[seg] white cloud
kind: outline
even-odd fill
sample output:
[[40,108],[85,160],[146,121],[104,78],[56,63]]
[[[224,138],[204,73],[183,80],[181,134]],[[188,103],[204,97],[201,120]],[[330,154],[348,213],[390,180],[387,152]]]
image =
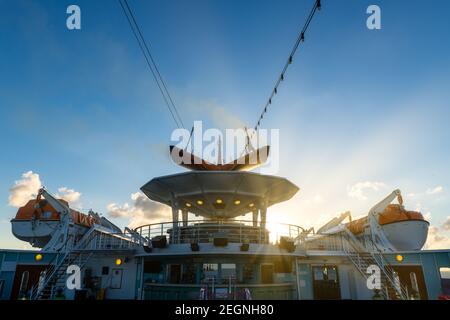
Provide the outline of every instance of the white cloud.
[[[431,221],[432,217],[431,212],[426,212],[428,213],[423,214],[424,219],[427,221]],[[420,210],[415,210],[418,211]]]
[[229,111],[231,109],[219,104],[213,100],[204,100],[202,101],[196,101],[191,104],[190,107],[193,111],[197,113],[201,113],[203,116],[207,116],[213,123],[213,124],[219,128],[242,128],[246,126],[244,121],[240,119],[238,115]]
[[363,182],[359,182],[351,186],[347,187],[347,192],[349,197],[361,200],[367,200],[367,197],[364,192],[368,190],[377,191],[386,188],[385,184],[381,182],[376,182],[367,181]]
[[134,228],[145,224],[154,223],[166,219],[170,216],[170,211],[169,207],[149,199],[141,192],[131,194],[131,199],[133,202],[131,205],[127,203],[120,205],[112,203],[107,206],[108,215],[113,218],[129,218],[129,227]]
[[[14,185],[10,188],[9,203],[10,206],[19,207],[23,206],[30,200],[36,197],[39,189],[42,187],[42,182],[41,182],[39,174],[33,172],[33,171],[29,171],[22,174],[22,179],[15,181]],[[65,200],[71,204],[77,203],[80,199],[81,193],[67,187],[58,188],[58,193],[54,196]]]
[[62,187],[58,189],[58,195],[57,193],[56,197],[62,199],[66,201],[70,204],[73,204],[78,202],[81,196],[81,193],[72,189],[70,189],[66,187]]
[[450,238],[441,232],[440,228],[431,225],[429,229],[427,241],[425,245],[425,249],[449,249],[450,247]]
[[10,189],[9,201],[9,205],[15,207],[20,207],[24,205],[31,199],[35,196],[42,185],[40,178],[38,174],[31,171],[29,171],[22,174],[22,179],[15,181],[14,185]]
[[426,191],[427,194],[430,195],[440,193],[443,191],[443,187],[441,186],[436,186],[435,188],[431,188]]
[[450,231],[450,216],[447,216],[446,221],[443,223],[442,228],[443,229],[447,231]]

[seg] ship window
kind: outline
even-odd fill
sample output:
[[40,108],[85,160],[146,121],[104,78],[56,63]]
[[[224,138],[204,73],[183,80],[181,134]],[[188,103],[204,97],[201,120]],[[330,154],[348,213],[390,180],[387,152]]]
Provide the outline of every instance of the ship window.
[[282,259],[275,261],[275,273],[292,273],[292,263],[291,259],[283,258]]
[[102,275],[108,275],[109,273],[109,268],[108,266],[104,266],[103,268],[102,266]]
[[218,277],[218,264],[214,263],[208,264],[210,263],[204,263],[203,266],[203,275],[205,279],[205,280]]
[[440,273],[442,290],[442,294],[449,295],[450,295],[450,268],[448,267],[442,267],[439,269]]
[[28,285],[29,276],[29,272],[27,271],[23,272],[22,274],[20,286],[20,293],[26,293]]
[[46,211],[42,213],[42,218],[45,219],[50,219],[52,215],[52,212],[48,211]]
[[236,276],[236,264],[233,264],[225,263],[221,265],[221,277],[227,279],[231,277],[231,278],[235,278]]
[[145,262],[144,263],[144,273],[160,273],[161,271],[161,265],[160,261],[147,261]]
[[420,299],[419,287],[418,284],[417,277],[415,272],[410,272],[410,279],[412,291],[410,295],[412,299]]
[[442,267],[438,270],[440,271],[440,275],[441,279],[446,279],[450,280],[450,268],[448,267]]
[[218,271],[218,264],[212,263],[214,264],[205,264],[207,263],[203,264],[203,271]]
[[4,287],[5,281],[4,279],[0,279],[0,300],[1,298],[3,293],[3,289]]

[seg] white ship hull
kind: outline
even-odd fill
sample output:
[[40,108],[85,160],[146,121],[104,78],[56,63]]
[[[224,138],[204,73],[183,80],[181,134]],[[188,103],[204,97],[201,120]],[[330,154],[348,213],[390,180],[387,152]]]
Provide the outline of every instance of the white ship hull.
[[425,244],[427,239],[429,223],[427,221],[415,220],[407,220],[383,225],[382,229],[390,243],[395,246],[398,251],[409,251],[420,250]]
[[[11,221],[12,231],[15,237],[23,241],[29,242],[33,247],[43,248],[51,239],[55,232],[60,226],[60,220],[19,220],[15,219]],[[78,229],[79,233],[83,233],[88,229],[82,226],[76,225]]]

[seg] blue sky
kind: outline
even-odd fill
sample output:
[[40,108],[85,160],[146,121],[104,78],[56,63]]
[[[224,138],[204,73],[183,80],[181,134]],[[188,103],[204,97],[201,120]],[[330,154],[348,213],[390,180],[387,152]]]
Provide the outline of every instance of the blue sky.
[[[344,210],[350,209],[356,215],[365,213],[377,201],[397,187],[404,192],[407,208],[420,210],[429,216],[435,232],[447,244],[450,226],[445,223],[450,213],[450,147],[450,44],[448,40],[450,3],[444,0],[424,1],[339,1],[323,0],[323,9],[314,19],[304,44],[300,49],[264,122],[263,128],[280,128],[280,173],[302,188],[293,201],[271,208],[278,220],[308,226],[317,224]],[[131,203],[130,195],[152,177],[182,171],[169,161],[165,153],[174,125],[117,1],[63,1],[59,0],[31,1],[0,0],[0,144],[0,244],[4,247],[21,247],[11,234],[9,221],[17,209],[8,204],[10,189],[23,173],[33,171],[51,192],[66,187],[82,193],[76,206],[106,213],[108,205]],[[204,126],[222,128],[239,125],[254,125],[294,42],[313,1],[284,1],[129,0],[187,127],[195,120],[204,120]],[[382,9],[382,29],[373,31],[366,29],[366,7],[377,3]],[[71,4],[80,5],[82,30],[72,32],[66,28],[66,7]],[[123,217],[115,221],[124,227],[129,221]]]

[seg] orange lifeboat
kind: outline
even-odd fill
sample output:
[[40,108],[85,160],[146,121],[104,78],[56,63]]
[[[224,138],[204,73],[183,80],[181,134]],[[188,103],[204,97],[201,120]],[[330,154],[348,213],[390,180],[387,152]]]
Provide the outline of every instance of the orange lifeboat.
[[[20,221],[27,221],[35,219],[45,221],[60,221],[60,215],[45,199],[39,200],[34,199],[29,201],[24,206],[19,208],[17,214],[13,220]],[[94,217],[87,215],[72,209],[70,209],[72,220],[75,224],[88,228],[92,227],[94,223],[100,223]],[[68,206],[67,202],[61,199],[58,200]]]
[[[382,231],[391,244],[398,250],[401,251],[420,250],[424,245],[428,236],[429,222],[424,219],[423,215],[419,212],[405,210],[403,206],[398,204],[389,204],[386,208],[379,216],[378,221]],[[347,228],[357,237],[363,235],[365,230],[369,224],[367,216],[360,219],[355,220],[346,224]]]
[[[414,211],[409,211],[404,209],[402,205],[396,204],[389,204],[386,208],[379,216],[378,223],[382,226],[394,223],[405,221],[425,221],[424,217],[420,212]],[[346,224],[347,228],[354,234],[357,235],[363,233],[364,229],[368,224],[368,216],[352,221]]]

